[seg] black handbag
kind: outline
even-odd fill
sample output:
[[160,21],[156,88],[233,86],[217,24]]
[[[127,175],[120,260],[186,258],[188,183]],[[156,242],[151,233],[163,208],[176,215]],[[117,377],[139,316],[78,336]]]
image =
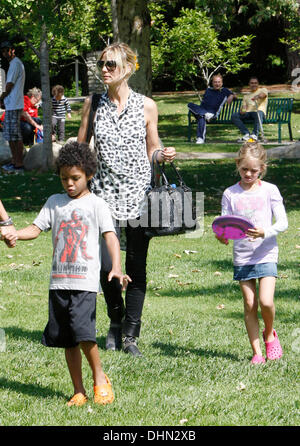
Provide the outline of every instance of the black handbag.
[[[146,210],[148,218],[148,226],[145,232],[148,237],[162,236],[182,234],[189,231],[195,230],[197,227],[196,212],[192,196],[192,191],[185,183],[175,166],[171,161],[170,165],[176,174],[177,184],[170,184],[165,171],[165,166],[163,162],[161,166],[157,161],[157,156],[158,150],[153,155],[151,165],[151,188],[146,196]],[[158,169],[160,176],[161,184],[157,185],[155,178],[155,170]]]

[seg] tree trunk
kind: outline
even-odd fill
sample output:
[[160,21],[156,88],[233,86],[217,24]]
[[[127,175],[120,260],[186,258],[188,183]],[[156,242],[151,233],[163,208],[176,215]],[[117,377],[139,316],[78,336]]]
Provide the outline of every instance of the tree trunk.
[[136,91],[151,97],[152,93],[152,72],[151,61],[150,38],[150,15],[147,6],[147,0],[112,0],[112,12],[114,17],[113,8],[116,6],[118,30],[118,40],[128,44],[137,54],[137,56],[139,67],[138,71],[131,77],[129,82],[131,87]]
[[47,166],[49,169],[53,168],[52,136],[52,106],[50,92],[49,64],[49,50],[47,37],[47,31],[46,24],[42,24],[42,29],[40,47],[40,73],[41,77],[42,99],[43,121],[43,133],[44,137],[43,142],[43,150],[47,157]]

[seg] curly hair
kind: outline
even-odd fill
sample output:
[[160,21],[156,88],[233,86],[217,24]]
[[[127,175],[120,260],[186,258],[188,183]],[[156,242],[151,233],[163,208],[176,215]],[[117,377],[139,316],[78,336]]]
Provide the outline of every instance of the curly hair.
[[80,168],[85,172],[86,176],[94,175],[97,169],[97,159],[95,153],[91,151],[90,146],[86,143],[79,143],[74,141],[66,144],[60,149],[58,157],[56,161],[57,172],[59,175],[61,167],[71,167],[76,166]]

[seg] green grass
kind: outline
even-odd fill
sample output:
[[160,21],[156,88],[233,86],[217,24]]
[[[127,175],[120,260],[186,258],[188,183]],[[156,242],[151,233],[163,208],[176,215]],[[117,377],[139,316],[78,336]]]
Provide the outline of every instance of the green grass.
[[[186,183],[205,193],[204,233],[202,237],[192,238],[181,236],[151,240],[148,261],[148,284],[139,346],[144,354],[144,358],[133,358],[121,352],[106,352],[104,346],[108,323],[103,295],[98,294],[97,313],[98,344],[104,370],[112,381],[116,397],[115,402],[108,407],[96,407],[91,401],[83,408],[66,408],[66,401],[72,394],[72,387],[62,350],[42,347],[40,339],[48,317],[48,283],[52,254],[51,233],[44,233],[34,241],[20,242],[15,249],[8,250],[3,243],[0,247],[0,327],[5,330],[6,350],[1,353],[0,397],[1,401],[0,426],[181,426],[185,426],[266,425],[284,426],[299,425],[300,406],[299,385],[299,321],[300,295],[299,291],[300,199],[299,163],[294,160],[270,161],[266,180],[277,184],[284,196],[289,220],[289,229],[278,237],[280,253],[279,274],[276,290],[276,326],[284,351],[283,359],[256,367],[250,366],[251,351],[243,320],[243,305],[238,285],[232,279],[232,249],[216,242],[211,229],[213,218],[220,213],[220,200],[223,189],[237,181],[233,161],[177,161]],[[0,177],[1,198],[19,228],[32,221],[48,195],[63,190],[56,175],[27,173],[23,176]],[[83,371],[88,395],[92,398],[92,375],[84,358]],[[184,250],[198,251],[189,256]],[[246,387],[240,391],[241,382]]]

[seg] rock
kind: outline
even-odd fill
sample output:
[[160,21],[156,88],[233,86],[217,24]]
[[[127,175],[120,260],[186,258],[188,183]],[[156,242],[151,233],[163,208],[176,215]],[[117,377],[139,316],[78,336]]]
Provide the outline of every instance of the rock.
[[10,162],[12,158],[10,148],[8,142],[3,138],[3,134],[4,133],[0,132],[0,165],[6,164],[6,163]]
[[283,146],[272,148],[267,150],[267,154],[268,158],[290,158],[295,159],[300,158],[300,141],[295,142],[295,143]]
[[[24,167],[26,171],[37,170],[43,172],[49,171],[47,164],[47,155],[44,149],[43,143],[37,143],[31,147],[27,153],[24,158]],[[62,145],[55,142],[52,143],[53,160],[53,164],[51,169],[55,170],[55,162],[58,155],[60,149]]]

